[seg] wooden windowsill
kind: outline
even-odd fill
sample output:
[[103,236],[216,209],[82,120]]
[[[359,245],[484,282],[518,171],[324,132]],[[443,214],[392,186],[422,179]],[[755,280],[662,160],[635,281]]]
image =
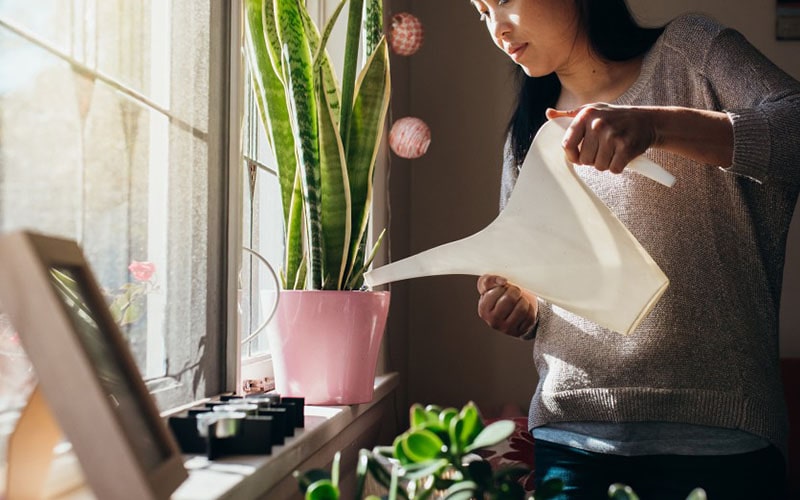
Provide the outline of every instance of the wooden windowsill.
[[[271,455],[233,456],[211,461],[200,455],[185,455],[185,464],[190,476],[172,495],[172,500],[209,500],[213,499],[246,500],[261,498],[280,499],[301,498],[293,472],[313,468],[327,468],[335,451],[343,451],[343,475],[354,468],[357,450],[362,447],[372,447],[379,428],[386,422],[394,422],[394,392],[398,384],[398,374],[392,373],[376,377],[373,401],[367,403],[348,406],[305,406],[305,428],[296,429],[295,436],[287,438],[284,445],[273,446]],[[79,465],[73,454],[69,453],[55,461],[49,482],[61,484],[48,484],[47,491],[65,491],[67,484],[79,485],[70,492],[47,496],[56,500],[90,500],[95,498],[87,486],[81,484]],[[391,426],[386,431],[394,433],[395,429]]]

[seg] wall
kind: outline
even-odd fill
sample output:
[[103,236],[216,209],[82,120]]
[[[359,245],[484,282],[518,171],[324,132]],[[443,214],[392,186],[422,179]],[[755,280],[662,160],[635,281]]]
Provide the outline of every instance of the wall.
[[[511,63],[494,47],[478,17],[466,0],[394,0],[388,12],[410,11],[421,19],[426,29],[425,46],[416,54],[407,58],[393,56],[393,119],[410,114],[421,117],[432,127],[433,140],[427,155],[413,162],[392,157],[391,170],[391,248],[393,260],[472,234],[490,222],[497,214],[502,133],[511,107]],[[472,398],[488,413],[498,411],[501,405],[510,401],[525,411],[537,379],[531,359],[532,344],[506,338],[487,327],[476,315],[477,295],[474,277],[446,276],[414,279],[392,285],[394,303],[390,320],[389,353],[391,367],[403,372],[407,401],[459,405]],[[729,0],[630,0],[635,13],[647,23],[660,24],[684,10],[705,11],[741,31],[764,52],[794,76],[800,78],[800,43],[774,41],[774,0],[733,1]],[[800,261],[790,258],[786,266],[782,346],[784,356],[800,356],[800,308],[794,307],[800,296]],[[793,228],[788,254],[797,254],[800,247],[800,227]]]

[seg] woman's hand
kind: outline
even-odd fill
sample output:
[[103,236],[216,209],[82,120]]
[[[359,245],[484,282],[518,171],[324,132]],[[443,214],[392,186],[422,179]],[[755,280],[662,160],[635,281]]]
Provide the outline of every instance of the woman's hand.
[[563,145],[568,159],[573,163],[592,166],[601,171],[608,170],[620,174],[629,162],[650,148],[656,148],[671,152],[702,163],[728,168],[733,162],[733,125],[727,113],[672,106],[622,106],[594,103],[568,111],[548,109],[546,115],[548,119],[568,117],[573,119],[564,136]]
[[576,164],[593,166],[600,171],[609,170],[614,173],[621,173],[628,163],[651,147],[657,145],[658,138],[653,114],[648,109],[607,105],[600,103],[583,106],[572,111],[560,111],[549,108],[546,113],[547,118],[569,117],[574,119],[566,131],[562,144],[569,160]]
[[515,285],[508,283],[506,279],[495,275],[482,275],[477,282],[477,288],[480,295],[478,306],[478,315],[491,327],[510,336],[519,337],[529,332],[535,324],[538,310],[535,296]]

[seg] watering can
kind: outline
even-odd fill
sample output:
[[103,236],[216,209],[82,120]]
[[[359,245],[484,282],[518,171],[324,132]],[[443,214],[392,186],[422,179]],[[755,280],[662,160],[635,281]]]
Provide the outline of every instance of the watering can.
[[[534,139],[506,207],[492,223],[474,235],[436,247],[364,273],[365,284],[372,286],[418,277],[451,274],[481,275],[490,274],[502,276],[546,301],[611,330],[624,334],[631,333],[657,302],[668,286],[669,280],[656,263],[621,222],[582,181],[565,155],[560,143],[571,120],[566,117],[545,122]],[[641,156],[632,161],[626,168],[671,187],[676,179],[660,166]]]

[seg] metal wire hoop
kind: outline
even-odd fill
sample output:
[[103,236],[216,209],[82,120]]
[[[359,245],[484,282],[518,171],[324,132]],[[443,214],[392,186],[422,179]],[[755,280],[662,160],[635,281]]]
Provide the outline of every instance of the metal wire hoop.
[[252,340],[261,333],[271,320],[276,312],[280,296],[280,281],[272,266],[269,263],[260,253],[250,248],[243,246],[242,248],[244,251],[249,253],[266,266],[275,284],[276,298],[270,312],[262,323],[246,337],[240,341],[243,346],[244,345]]

